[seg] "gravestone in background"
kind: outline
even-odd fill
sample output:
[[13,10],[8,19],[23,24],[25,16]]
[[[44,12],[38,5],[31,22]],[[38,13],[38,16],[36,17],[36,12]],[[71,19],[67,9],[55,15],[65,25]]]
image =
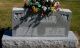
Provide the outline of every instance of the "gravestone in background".
[[[27,17],[27,13],[25,16],[25,10],[22,8],[13,8],[12,13],[12,34],[13,36],[17,36],[24,37],[22,36],[29,37],[53,37],[57,36],[55,37],[64,36],[68,36],[69,26],[71,11],[68,9],[62,9],[58,12],[54,12],[52,13],[47,17],[41,18],[38,14],[34,15],[33,14],[31,18],[31,16]],[[23,20],[20,19],[24,18],[23,19]]]

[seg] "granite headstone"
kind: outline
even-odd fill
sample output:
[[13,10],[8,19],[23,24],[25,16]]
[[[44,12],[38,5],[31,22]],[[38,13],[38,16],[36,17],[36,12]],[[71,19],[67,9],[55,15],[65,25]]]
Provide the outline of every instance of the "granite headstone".
[[[39,17],[39,15],[38,14],[31,16],[33,17],[27,17],[26,19],[25,14],[25,10],[22,8],[13,8],[12,13],[13,14],[12,19],[13,25],[12,23],[13,28],[12,26],[13,31],[12,29],[12,35],[15,36],[19,36],[24,37],[22,36],[27,37],[52,37],[57,36],[55,37],[60,36],[68,36],[69,26],[71,11],[68,9],[62,9],[58,12],[54,12],[50,13],[48,17],[44,17],[44,18]],[[25,18],[23,20],[19,20],[22,18]],[[69,11],[66,11],[67,10]]]

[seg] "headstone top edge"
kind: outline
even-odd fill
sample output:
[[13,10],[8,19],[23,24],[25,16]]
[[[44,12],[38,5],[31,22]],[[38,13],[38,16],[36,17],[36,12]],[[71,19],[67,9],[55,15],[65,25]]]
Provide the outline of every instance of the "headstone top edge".
[[69,13],[73,12],[69,9],[60,9],[60,11],[67,12],[71,12]]
[[18,10],[16,11],[20,10],[24,10],[24,8],[13,7],[12,11],[13,10]]

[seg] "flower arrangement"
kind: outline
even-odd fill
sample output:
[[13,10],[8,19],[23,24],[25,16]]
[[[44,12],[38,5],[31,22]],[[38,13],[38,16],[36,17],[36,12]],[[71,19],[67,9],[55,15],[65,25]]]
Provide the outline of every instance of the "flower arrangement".
[[59,11],[59,10],[61,7],[60,3],[54,0],[24,0],[24,8],[26,9],[27,8],[29,12],[34,14],[39,13],[40,13],[41,16],[45,16],[49,14],[50,12]]

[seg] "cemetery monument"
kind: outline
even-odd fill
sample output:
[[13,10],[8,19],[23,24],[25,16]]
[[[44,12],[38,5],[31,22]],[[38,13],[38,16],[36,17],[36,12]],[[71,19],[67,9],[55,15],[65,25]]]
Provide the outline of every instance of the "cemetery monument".
[[42,0],[25,0],[25,4],[23,8],[13,7],[12,12],[12,38],[11,36],[7,36],[7,39],[4,35],[3,40],[3,48],[76,48],[76,47],[78,43],[77,39],[73,32],[71,31],[70,31],[69,27],[70,29],[70,23],[72,11],[68,9],[65,9],[61,8],[61,6],[59,2],[54,0],[46,0],[48,1],[44,0],[40,1]]

